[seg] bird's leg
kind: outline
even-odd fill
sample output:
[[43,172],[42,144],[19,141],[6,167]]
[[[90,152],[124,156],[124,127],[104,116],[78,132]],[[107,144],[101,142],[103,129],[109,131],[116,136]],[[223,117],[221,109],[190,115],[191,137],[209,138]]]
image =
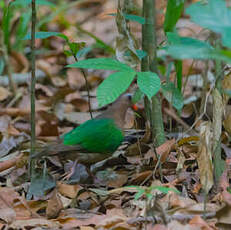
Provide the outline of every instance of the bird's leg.
[[76,159],[73,163],[73,164],[67,172],[65,172],[63,176],[64,176],[63,179],[64,180],[69,180],[71,177],[75,172],[75,170],[78,160]]

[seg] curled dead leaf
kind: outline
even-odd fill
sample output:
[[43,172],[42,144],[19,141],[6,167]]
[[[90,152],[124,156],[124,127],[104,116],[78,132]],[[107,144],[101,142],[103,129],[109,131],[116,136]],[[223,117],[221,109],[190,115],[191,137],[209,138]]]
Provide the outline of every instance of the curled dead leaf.
[[0,101],[2,101],[8,98],[11,94],[8,90],[8,89],[1,87],[0,88]]

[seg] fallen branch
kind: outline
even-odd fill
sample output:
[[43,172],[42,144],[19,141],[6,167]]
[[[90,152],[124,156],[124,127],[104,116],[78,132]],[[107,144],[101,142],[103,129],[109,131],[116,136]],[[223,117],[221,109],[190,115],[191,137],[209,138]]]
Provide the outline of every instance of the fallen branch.
[[[25,84],[30,82],[31,74],[30,72],[26,73],[13,73],[12,76],[12,80],[19,85]],[[43,80],[45,77],[46,76],[44,72],[40,70],[36,70],[36,79],[39,81]],[[0,76],[0,85],[3,86],[8,86],[9,84],[9,80],[7,76]]]

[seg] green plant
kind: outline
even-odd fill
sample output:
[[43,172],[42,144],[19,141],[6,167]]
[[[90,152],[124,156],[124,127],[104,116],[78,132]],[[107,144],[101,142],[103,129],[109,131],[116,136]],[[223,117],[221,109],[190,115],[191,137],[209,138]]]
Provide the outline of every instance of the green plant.
[[[221,157],[221,140],[222,118],[223,109],[222,108],[222,98],[221,93],[225,92],[221,89],[221,80],[224,75],[223,71],[224,63],[231,63],[231,41],[230,37],[231,25],[230,20],[231,14],[231,10],[226,7],[226,2],[223,0],[209,0],[206,2],[203,1],[192,4],[186,9],[186,13],[190,16],[192,21],[204,28],[210,30],[210,34],[209,41],[203,41],[190,37],[180,37],[177,33],[170,30],[170,32],[167,31],[167,36],[168,44],[162,49],[166,52],[164,56],[169,55],[178,60],[189,59],[214,60],[214,72],[215,80],[212,92],[213,104],[213,141],[212,146],[215,181],[218,182],[224,168],[224,163]],[[219,106],[219,110],[217,110],[217,106]]]
[[129,188],[134,188],[138,191],[135,195],[134,199],[137,200],[141,198],[143,196],[144,196],[148,199],[146,200],[150,200],[152,199],[154,195],[153,194],[154,191],[158,191],[162,193],[166,194],[171,191],[176,193],[179,194],[181,193],[176,189],[170,188],[169,188],[162,186],[152,186],[148,187],[138,186],[126,186]]

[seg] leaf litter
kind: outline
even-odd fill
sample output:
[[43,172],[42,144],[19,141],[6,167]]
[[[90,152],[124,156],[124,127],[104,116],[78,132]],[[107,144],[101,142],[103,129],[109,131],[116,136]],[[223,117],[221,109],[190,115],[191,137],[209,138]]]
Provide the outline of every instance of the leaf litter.
[[[98,163],[89,165],[91,157],[82,152],[83,159],[75,162],[58,156],[50,156],[39,161],[36,177],[36,182],[33,186],[33,178],[30,178],[32,184],[28,185],[29,178],[27,164],[29,160],[29,149],[30,145],[28,136],[30,132],[28,80],[28,59],[24,53],[16,53],[13,57],[14,74],[23,74],[23,78],[14,75],[22,93],[19,97],[12,95],[5,82],[0,88],[0,207],[0,229],[35,229],[39,228],[54,229],[140,229],[144,227],[151,230],[180,229],[229,229],[231,216],[230,206],[231,202],[230,185],[230,172],[229,145],[223,144],[226,155],[225,169],[219,181],[219,191],[210,190],[213,183],[211,164],[209,156],[211,144],[209,138],[209,124],[200,125],[201,131],[200,138],[181,138],[178,125],[172,121],[164,114],[165,124],[167,128],[171,125],[176,131],[171,138],[158,148],[154,148],[150,141],[150,131],[145,124],[143,116],[145,110],[140,106],[141,116],[136,118],[131,110],[127,115],[126,128],[135,130],[134,135],[128,132],[128,137],[116,152],[111,156],[104,159],[97,159]],[[37,149],[41,148],[67,131],[89,119],[85,80],[78,69],[64,69],[64,65],[73,63],[73,59],[64,57],[62,50],[63,41],[52,37],[46,45],[42,40],[37,40],[37,48],[47,47],[51,50],[38,55],[37,66],[40,72],[36,73],[39,82],[36,87],[36,110]],[[48,29],[56,28],[72,37],[78,41],[83,41],[91,47],[85,57],[100,57],[108,55],[108,50],[100,49],[92,34],[101,39],[107,44],[112,45],[112,41],[116,38],[115,22],[113,17],[107,15],[108,11],[116,13],[116,6],[114,1],[96,1],[90,0],[83,4],[66,11],[63,16],[57,15],[52,21],[47,23]],[[99,70],[87,71],[91,92],[91,106],[95,110],[94,115],[100,113],[95,96],[96,88],[105,77],[105,72]],[[123,37],[126,41],[125,47],[117,40],[121,46],[117,46],[117,55],[121,56],[127,49],[136,55],[134,42],[132,37],[122,28]],[[204,67],[199,60],[195,65],[188,60],[183,62],[183,74],[186,78],[191,74],[200,73]],[[188,23],[186,18],[181,18],[178,32],[191,37],[192,30],[196,33],[200,28]],[[192,108],[197,103],[191,102],[189,110],[185,111],[186,116],[181,117],[181,125],[185,123],[191,125],[188,121],[195,112]],[[159,13],[157,28],[161,27],[163,23],[163,11],[166,7],[166,1],[158,1]],[[225,130],[230,134],[230,114],[227,108],[227,114],[224,123]],[[142,28],[132,22],[129,27],[133,33],[140,34]],[[81,22],[79,25],[93,34],[81,33],[72,24],[77,22]],[[192,85],[186,87],[185,95],[192,95]],[[41,13],[45,15],[50,9],[41,6]],[[164,100],[163,105],[168,107],[169,103]],[[189,30],[184,29],[184,25],[189,26]],[[89,12],[87,18],[85,13],[86,9]],[[208,192],[207,198],[203,189]],[[137,64],[137,56],[133,61]],[[76,9],[81,14],[76,14]],[[81,153],[77,158],[81,159]],[[179,191],[180,195],[174,191]]]

